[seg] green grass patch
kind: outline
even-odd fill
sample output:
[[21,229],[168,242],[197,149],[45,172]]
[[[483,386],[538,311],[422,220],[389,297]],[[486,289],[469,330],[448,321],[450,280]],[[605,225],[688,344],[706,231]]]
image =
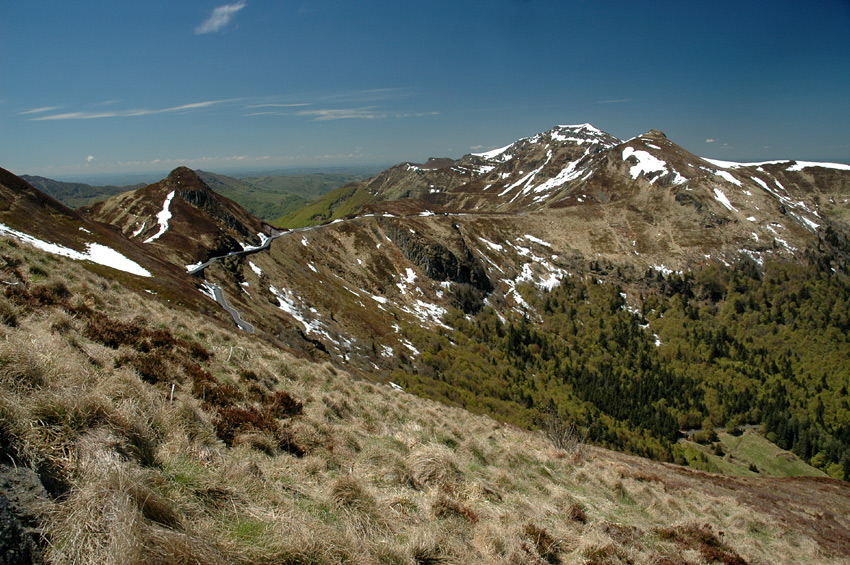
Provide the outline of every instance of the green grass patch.
[[269,527],[266,522],[253,518],[241,518],[234,521],[231,525],[228,531],[231,538],[238,543],[253,547],[261,546],[265,545],[266,539],[265,535]]
[[287,228],[293,228],[313,226],[344,217],[357,212],[364,206],[373,200],[373,196],[364,185],[357,183],[352,183],[331,192],[319,198],[315,201],[294,212],[282,216],[272,222],[275,225]]
[[720,456],[714,454],[715,448],[711,445],[702,446],[688,441],[684,444],[690,465],[703,470],[738,476],[765,476],[774,477],[815,476],[822,477],[826,476],[823,472],[807,464],[792,452],[781,449],[753,429],[737,436],[722,432],[717,435],[724,455]]

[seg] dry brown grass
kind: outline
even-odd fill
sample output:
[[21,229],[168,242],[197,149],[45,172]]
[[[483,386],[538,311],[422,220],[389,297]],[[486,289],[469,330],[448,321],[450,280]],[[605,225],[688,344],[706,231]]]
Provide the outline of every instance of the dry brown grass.
[[[255,336],[245,335],[146,295],[125,290],[85,271],[80,265],[59,261],[49,276],[36,279],[25,267],[31,255],[0,241],[0,273],[23,288],[0,298],[0,318],[12,313],[15,322],[0,324],[0,456],[36,470],[55,496],[40,509],[47,561],[54,563],[709,563],[843,562],[848,558],[850,491],[841,484],[724,479],[592,448],[569,458],[544,437],[371,383],[355,380],[339,369],[292,357]],[[805,501],[809,490],[822,494]]]

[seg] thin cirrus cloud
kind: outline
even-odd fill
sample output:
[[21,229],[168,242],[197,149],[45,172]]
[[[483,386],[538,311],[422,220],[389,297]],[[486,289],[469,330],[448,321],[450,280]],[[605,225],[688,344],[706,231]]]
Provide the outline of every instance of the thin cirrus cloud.
[[219,32],[229,24],[238,12],[246,6],[246,2],[242,1],[232,4],[228,4],[217,7],[212,12],[209,18],[196,27],[195,34],[199,35]]
[[[188,111],[207,108],[217,105],[238,100],[239,99],[229,99],[225,100],[216,100],[191,103],[172,107],[156,109],[139,109],[121,110],[101,112],[70,112],[58,114],[48,114],[30,118],[30,121],[77,120],[126,117],[134,117],[158,114]],[[20,113],[23,114],[45,113],[58,107],[44,109],[40,108]]]
[[61,108],[60,106],[48,106],[44,107],[41,107],[28,110],[19,113],[19,115],[29,115],[49,112],[57,110]]
[[593,104],[616,104],[632,102],[634,100],[632,99],[608,99],[604,100],[601,100],[593,102]]
[[369,107],[365,108],[329,109],[304,110],[294,113],[299,116],[313,117],[315,121],[321,121],[345,119],[378,119],[388,117],[385,113],[375,111],[374,108]]
[[312,117],[314,121],[325,121],[347,119],[364,119],[407,118],[438,115],[439,112],[394,113],[378,111],[373,107],[367,107],[363,108],[331,109],[304,110],[295,113],[296,116]]

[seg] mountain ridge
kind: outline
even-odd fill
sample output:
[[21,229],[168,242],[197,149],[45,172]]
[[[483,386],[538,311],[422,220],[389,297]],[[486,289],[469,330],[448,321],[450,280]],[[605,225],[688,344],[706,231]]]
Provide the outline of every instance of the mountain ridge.
[[[370,201],[340,218],[309,227],[277,232],[211,189],[194,171],[179,167],[164,179],[79,214],[55,203],[19,179],[2,176],[0,219],[81,248],[96,236],[141,261],[149,276],[56,259],[3,238],[0,262],[7,288],[0,301],[5,362],[1,380],[14,432],[0,443],[15,463],[38,469],[47,484],[71,483],[71,496],[51,503],[69,516],[78,500],[127,500],[144,533],[221,561],[297,555],[278,540],[258,545],[252,531],[283,533],[272,519],[282,507],[317,527],[336,545],[379,555],[376,544],[392,548],[402,562],[449,554],[463,560],[616,560],[648,563],[666,559],[738,562],[784,559],[790,550],[774,541],[797,532],[797,550],[839,561],[846,555],[846,481],[850,479],[850,345],[850,239],[846,230],[848,170],[787,162],[721,166],[692,155],[656,131],[622,142],[583,125],[558,127],[495,151],[422,166],[404,163],[350,188]],[[816,467],[821,478],[769,479],[765,457],[782,457],[782,448]],[[73,535],[75,520],[49,524],[48,534],[70,542],[53,545],[83,554],[74,540],[109,537],[114,527],[78,519],[91,533]],[[219,507],[223,497],[239,508],[254,508],[244,547]],[[445,553],[399,545],[399,539],[432,522]],[[714,428],[736,429],[759,427],[761,442],[717,441]],[[60,365],[46,364],[21,343],[63,351]],[[491,549],[494,520],[501,522],[510,551]],[[343,541],[333,523],[348,528],[350,519],[369,526]],[[322,544],[309,558],[344,562]],[[744,522],[729,517],[739,497],[747,509]],[[734,479],[681,467],[742,473]],[[217,259],[193,275],[192,265],[212,256]],[[221,295],[244,323],[215,303]],[[604,451],[605,446],[667,463]],[[745,465],[743,450],[759,450]],[[706,499],[695,509],[694,492]]]
[[[716,311],[733,292],[729,273],[739,269],[756,285],[769,264],[795,262],[844,275],[850,255],[844,220],[847,210],[848,170],[784,162],[721,166],[691,154],[655,130],[623,142],[587,124],[556,127],[493,151],[469,155],[455,161],[438,158],[425,167],[404,162],[347,189],[368,197],[365,205],[352,206],[345,217],[280,234],[271,245],[261,245],[273,230],[217,195],[193,172],[182,167],[161,181],[88,211],[94,218],[108,221],[184,273],[214,257],[221,258],[181,283],[193,288],[195,302],[222,298],[258,335],[373,379],[377,374],[414,386],[423,394],[472,406],[487,405],[472,381],[436,383],[432,378],[442,374],[433,352],[471,338],[462,316],[498,326],[502,334],[520,321],[544,327],[538,339],[550,349],[564,347],[552,330],[560,324],[540,296],[555,295],[560,285],[571,289],[563,300],[572,301],[587,293],[587,281],[604,286],[597,298],[613,306],[594,315],[627,317],[616,322],[632,328],[635,346],[654,358],[663,339],[650,339],[648,316],[654,299],[669,306],[670,294]],[[597,439],[629,426],[651,430],[652,439],[643,441],[630,430],[615,446],[665,459],[683,456],[672,443],[679,430],[699,426],[677,400],[632,416],[613,403]],[[595,411],[605,399],[580,394],[559,399],[533,398],[520,384],[500,401],[510,421],[532,427],[543,402],[558,402]],[[758,421],[759,415],[740,408],[698,408],[722,424],[733,414]],[[841,466],[840,450],[822,464]],[[676,375],[677,383],[693,388],[691,377]],[[645,392],[659,401],[665,394],[660,388]],[[229,317],[218,305],[208,305],[222,319]],[[507,383],[523,375],[507,374]],[[837,427],[830,437],[844,437]],[[433,332],[430,343],[421,332]],[[504,353],[517,354],[512,344]]]

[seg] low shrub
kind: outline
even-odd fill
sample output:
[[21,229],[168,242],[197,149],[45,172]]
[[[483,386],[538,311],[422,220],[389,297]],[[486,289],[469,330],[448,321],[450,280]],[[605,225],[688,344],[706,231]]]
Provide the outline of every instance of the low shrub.
[[40,305],[45,306],[64,303],[71,295],[71,293],[63,279],[49,279],[43,283],[32,286],[30,293],[33,299]]
[[408,465],[414,480],[419,485],[438,486],[448,488],[455,486],[461,479],[461,474],[455,462],[455,455],[448,447],[433,444],[413,451],[408,457]]
[[169,370],[170,364],[174,361],[168,357],[171,357],[158,352],[156,353],[133,355],[123,355],[116,360],[116,367],[127,365],[131,366],[139,375],[145,381],[152,384],[168,381],[170,375]]
[[303,404],[294,398],[288,393],[284,391],[276,391],[268,400],[265,405],[266,411],[274,417],[281,419],[301,414],[303,410]]
[[440,493],[431,505],[431,509],[435,517],[439,519],[455,518],[459,518],[473,524],[478,522],[478,517],[476,513],[467,506],[453,496],[449,496],[444,493]]
[[95,312],[90,315],[83,332],[85,336],[108,347],[115,349],[122,345],[135,345],[139,340],[144,338],[145,329],[137,325],[125,323],[112,319],[105,315]]
[[343,475],[335,480],[331,485],[329,491],[329,498],[338,507],[365,513],[370,513],[374,511],[376,507],[376,502],[374,496],[363,486],[359,480],[349,475]]
[[545,528],[539,527],[532,523],[528,523],[525,528],[524,531],[525,536],[531,540],[538,555],[549,563],[560,563],[559,553],[561,548],[560,545]]
[[571,503],[566,513],[567,517],[571,520],[583,524],[587,522],[587,519],[585,511],[583,507],[577,503]]
[[656,533],[664,540],[672,542],[689,549],[698,551],[706,562],[711,563],[719,562],[725,565],[746,565],[746,561],[732,549],[723,542],[708,524],[699,525],[694,523],[657,529]]
[[228,406],[218,409],[214,422],[217,436],[229,446],[233,445],[233,440],[238,432],[265,431],[276,437],[280,430],[278,424],[271,418],[253,406],[248,407]]

